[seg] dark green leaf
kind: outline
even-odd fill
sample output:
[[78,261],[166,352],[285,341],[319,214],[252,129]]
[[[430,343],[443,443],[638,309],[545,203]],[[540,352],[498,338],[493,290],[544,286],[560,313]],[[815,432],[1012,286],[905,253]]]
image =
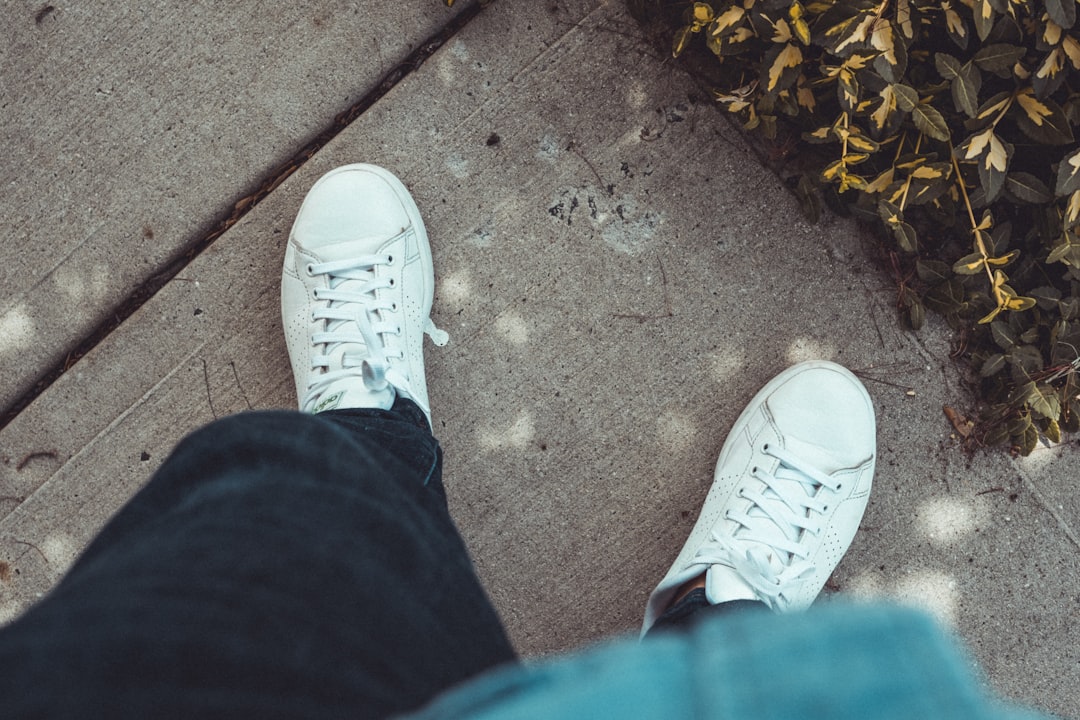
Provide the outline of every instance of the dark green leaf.
[[1069,144],[1074,141],[1073,132],[1064,110],[1050,98],[1035,101],[1046,111],[1050,111],[1048,115],[1040,115],[1038,122],[1033,121],[1030,115],[1021,108],[1017,108],[1016,116],[1017,126],[1030,138],[1036,142],[1045,145],[1058,145]]
[[1017,440],[1016,444],[1020,454],[1025,457],[1030,455],[1038,443],[1038,432],[1034,426],[1029,426],[1027,430]]
[[1018,345],[1012,347],[1006,354],[1007,359],[1014,370],[1014,377],[1019,380],[1026,380],[1036,373],[1042,370],[1044,366],[1041,352],[1036,347],[1029,345]]
[[919,101],[919,96],[917,91],[913,88],[907,85],[900,83],[896,83],[893,87],[897,102],[897,107],[904,112],[911,112]]
[[965,306],[966,292],[963,282],[958,276],[929,290],[924,298],[925,303],[932,309],[944,315],[949,315],[960,311]]
[[1072,320],[1080,316],[1080,298],[1074,297],[1067,298],[1059,303],[1059,311],[1063,320]]
[[1011,69],[1015,64],[1026,52],[1025,48],[1013,45],[1001,43],[985,46],[976,53],[973,59],[978,68],[992,72]]
[[1065,29],[1072,28],[1076,21],[1076,5],[1075,0],[1046,0],[1046,10],[1053,22]]
[[995,14],[989,0],[974,0],[974,5],[972,11],[977,33],[980,41],[985,41],[993,28]]
[[1069,432],[1077,432],[1080,428],[1080,401],[1071,398],[1064,406],[1062,416],[1062,425],[1065,430]]
[[989,428],[982,440],[983,443],[989,446],[995,446],[1009,439],[1010,434],[1008,425],[1004,422],[1000,422]]
[[950,81],[956,78],[960,72],[961,64],[956,58],[946,53],[939,52],[935,54],[935,65],[939,73],[945,79]]
[[929,260],[919,259],[916,263],[916,271],[920,279],[927,284],[934,285],[947,280],[951,275],[950,268],[946,263],[936,260]]
[[1060,443],[1062,439],[1061,429],[1056,419],[1048,419],[1043,426],[1043,432],[1049,441],[1055,443]]
[[1025,172],[1009,173],[1006,179],[1006,190],[1021,201],[1036,204],[1041,204],[1050,202],[1054,199],[1054,195],[1045,184],[1035,176]]
[[992,336],[995,343],[1003,350],[1008,350],[1016,346],[1018,339],[1016,332],[1006,323],[1000,320],[995,320],[990,323]]
[[917,236],[913,227],[905,222],[900,222],[891,226],[893,231],[894,236],[900,248],[906,252],[915,252],[917,249]]
[[978,94],[981,86],[982,78],[978,70],[972,63],[968,62],[960,68],[957,75],[951,84],[951,91],[956,108],[971,117],[975,117],[978,110]]
[[1033,413],[1041,417],[1049,419],[1055,419],[1060,416],[1061,411],[1060,400],[1054,388],[1047,386],[1039,388],[1039,392],[1032,396],[1029,404]]
[[925,307],[921,302],[915,301],[909,308],[909,322],[913,330],[917,330],[921,329],[925,321]]
[[1061,297],[1061,292],[1055,288],[1050,286],[1041,286],[1027,291],[1026,290],[1025,295],[1035,298],[1039,307],[1045,310],[1056,308]]
[[1013,147],[1010,143],[1000,140],[1005,150],[1006,166],[1004,173],[994,165],[987,162],[985,156],[981,157],[977,163],[980,183],[985,194],[985,203],[991,203],[998,198],[1003,188],[1009,163],[1013,154]]
[[989,377],[997,373],[1005,367],[1005,356],[1001,353],[995,353],[987,358],[979,370],[982,377]]
[[1055,189],[1055,194],[1059,197],[1069,195],[1080,188],[1080,149],[1078,149],[1063,158],[1058,168],[1057,181]]
[[[1012,407],[1019,409],[1028,405],[1039,393],[1036,383],[1029,380],[1017,384],[1007,398],[1007,403]],[[1010,431],[1015,434],[1022,432],[1031,422],[1030,416],[1022,415],[1014,420],[1010,427]]]
[[950,141],[950,133],[946,122],[940,112],[927,103],[919,103],[912,109],[912,118],[917,128],[927,136],[945,142]]

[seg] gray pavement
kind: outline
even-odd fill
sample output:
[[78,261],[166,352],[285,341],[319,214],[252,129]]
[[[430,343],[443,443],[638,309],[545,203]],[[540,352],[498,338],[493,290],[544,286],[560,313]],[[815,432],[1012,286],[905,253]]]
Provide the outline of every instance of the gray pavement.
[[[1079,467],[1075,442],[1014,460],[998,450],[969,457],[960,450],[940,408],[970,406],[971,396],[949,357],[949,334],[935,322],[916,336],[900,329],[893,307],[894,289],[869,259],[873,247],[855,226],[833,218],[809,227],[775,177],[760,167],[740,137],[677,67],[654,56],[618,0],[567,0],[539,5],[521,0],[497,0],[334,139],[0,431],[0,559],[12,569],[0,583],[0,618],[12,618],[54,583],[97,529],[148,477],[182,435],[215,417],[245,409],[296,406],[278,315],[280,260],[291,221],[307,188],[324,172],[346,162],[374,162],[393,169],[413,191],[431,234],[438,288],[432,317],[452,336],[449,346],[427,349],[429,388],[452,510],[518,649],[527,656],[545,655],[636,628],[649,589],[664,573],[695,519],[727,428],[759,386],[789,363],[816,356],[836,360],[863,376],[878,411],[880,455],[874,493],[860,534],[829,584],[830,595],[897,599],[926,606],[959,634],[999,693],[1059,714],[1080,717],[1080,632],[1077,628],[1080,503],[1072,490]],[[160,149],[161,158],[183,181],[173,187],[174,247],[183,247],[290,148],[274,138],[301,135],[349,105],[349,92],[327,90],[282,66],[313,106],[270,123],[281,133],[237,123],[228,134],[231,155]],[[146,275],[160,262],[137,231],[162,206],[161,186],[88,171],[69,175],[4,209],[0,221],[25,232],[31,218],[85,212],[102,222],[96,246]],[[308,48],[301,68],[320,68],[386,25],[353,25],[328,36],[307,17],[289,26],[293,45]],[[185,108],[180,100],[201,80],[178,72],[158,95],[192,129],[228,121],[213,103]],[[57,316],[34,316],[34,328],[79,334],[56,318],[109,306],[52,291]],[[141,137],[130,125],[81,135],[68,154]],[[0,276],[1,300],[13,308],[56,275],[40,274],[36,285],[10,275]],[[418,34],[435,30],[451,17],[435,1],[415,3]],[[29,63],[18,94],[43,117],[51,99],[33,93],[36,65]],[[237,66],[251,48],[210,40],[221,68]],[[71,250],[38,242],[38,267],[62,266]],[[143,57],[113,57],[115,76],[138,76]],[[29,376],[4,373],[5,398],[17,395]],[[190,16],[176,15],[172,33],[197,38]],[[153,175],[151,156],[134,153],[128,166]],[[98,197],[114,197],[109,216],[94,215]],[[391,65],[409,45],[404,41],[379,57]],[[44,144],[19,151],[40,162]],[[33,126],[14,135],[36,144]]]
[[3,190],[0,233],[18,262],[0,263],[0,407],[5,407],[33,386],[39,375],[58,364],[136,288],[219,223],[235,204],[256,190],[271,169],[280,166],[370,90],[417,46],[474,3],[459,2],[451,12],[435,0],[408,0],[392,3],[329,0],[274,6],[271,12],[256,3],[172,2],[56,3],[16,0],[0,8],[4,20],[0,46],[0,144],[6,149],[0,177]]

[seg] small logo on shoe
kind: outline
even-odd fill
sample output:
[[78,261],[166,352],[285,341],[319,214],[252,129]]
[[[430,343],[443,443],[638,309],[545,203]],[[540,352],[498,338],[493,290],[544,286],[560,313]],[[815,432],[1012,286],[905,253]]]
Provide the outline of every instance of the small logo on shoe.
[[340,391],[320,400],[316,406],[311,410],[314,415],[323,411],[335,409],[343,396],[345,395],[344,391]]

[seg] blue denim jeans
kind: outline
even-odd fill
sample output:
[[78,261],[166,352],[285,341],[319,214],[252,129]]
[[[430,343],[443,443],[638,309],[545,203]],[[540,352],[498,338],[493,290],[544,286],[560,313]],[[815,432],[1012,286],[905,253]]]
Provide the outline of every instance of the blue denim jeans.
[[350,717],[382,717],[416,708],[441,691],[494,666],[515,661],[514,652],[480,584],[448,511],[441,482],[441,451],[417,405],[400,399],[391,411],[363,410],[335,411],[316,416],[287,412],[254,412],[217,421],[185,439],[142,491],[111,521],[49,596],[0,633],[0,717]]
[[910,717],[1018,717],[984,701],[964,662],[924,618],[880,610],[836,610],[802,618],[743,611],[761,604],[743,601],[710,607],[702,590],[691,592],[666,612],[644,643],[632,641],[544,665],[520,666],[449,516],[441,483],[441,452],[419,408],[400,399],[391,411],[350,410],[311,416],[288,412],[249,413],[218,421],[186,438],[142,491],[110,522],[51,594],[0,633],[0,718],[376,718],[414,711],[456,685],[457,689],[419,711],[424,718],[580,718],[767,717],[893,718]]

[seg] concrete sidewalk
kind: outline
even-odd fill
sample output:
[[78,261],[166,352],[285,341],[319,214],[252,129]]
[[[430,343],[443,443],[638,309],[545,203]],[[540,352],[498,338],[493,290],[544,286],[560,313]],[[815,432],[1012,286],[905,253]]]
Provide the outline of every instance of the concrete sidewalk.
[[[434,423],[446,454],[445,479],[453,512],[519,651],[532,657],[637,628],[647,593],[666,570],[692,526],[727,429],[760,384],[792,362],[817,356],[841,362],[863,376],[878,411],[880,456],[873,497],[859,536],[829,585],[830,593],[903,599],[929,608],[958,631],[999,693],[1059,714],[1080,717],[1079,501],[1073,488],[1080,466],[1075,442],[1014,461],[1000,450],[969,457],[958,448],[940,408],[972,403],[950,359],[948,334],[935,323],[916,336],[898,327],[892,286],[869,259],[873,248],[853,225],[835,219],[807,226],[792,199],[695,85],[642,41],[620,0],[498,1],[480,13],[308,161],[0,431],[0,562],[0,616],[10,618],[51,587],[104,521],[138,488],[184,434],[215,417],[253,407],[296,407],[277,307],[284,242],[303,194],[321,174],[342,163],[367,161],[391,168],[413,191],[431,234],[438,283],[433,319],[452,336],[449,346],[426,349]],[[142,226],[157,213],[176,217],[171,248],[184,248],[294,147],[279,136],[303,136],[352,104],[355,92],[324,88],[308,73],[340,59],[343,49],[391,35],[399,42],[366,71],[372,81],[453,17],[435,0],[419,0],[370,24],[319,25],[305,15],[270,33],[308,51],[295,74],[277,66],[309,100],[263,99],[277,133],[236,122],[221,150],[155,149],[180,180],[163,189],[120,173],[68,173],[31,191],[16,187],[0,218],[36,269],[33,283],[13,273],[0,277],[6,320],[0,323],[0,358],[21,372],[5,372],[0,398],[16,398],[70,339],[34,355],[33,339],[82,332],[169,253],[150,251]],[[171,32],[193,40],[173,52],[219,53],[207,79],[177,72],[156,94],[188,128],[226,127],[213,102],[183,110],[194,86],[223,87],[251,47],[200,35],[191,17],[177,14]],[[70,141],[69,157],[116,143],[135,178],[146,178],[154,156],[136,152],[131,128],[112,128],[87,106],[87,132]],[[90,250],[123,260],[101,260],[101,293],[59,291]],[[56,99],[36,94],[32,63],[10,78],[33,117],[47,117]],[[79,227],[91,243],[53,249],[34,228],[36,218]],[[51,152],[28,125],[6,131],[28,163]],[[135,77],[146,68],[136,54],[114,58],[116,77]],[[258,5],[241,2],[231,14],[255,19]],[[394,36],[394,19],[408,16],[410,26]],[[37,315],[38,293],[56,307]],[[64,19],[56,10],[34,26]]]

